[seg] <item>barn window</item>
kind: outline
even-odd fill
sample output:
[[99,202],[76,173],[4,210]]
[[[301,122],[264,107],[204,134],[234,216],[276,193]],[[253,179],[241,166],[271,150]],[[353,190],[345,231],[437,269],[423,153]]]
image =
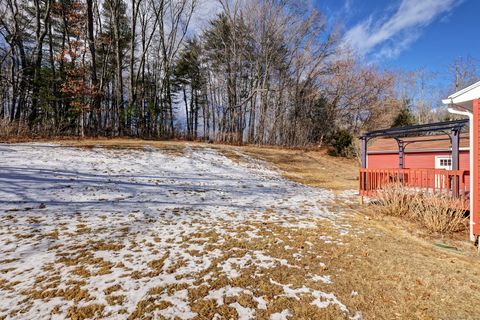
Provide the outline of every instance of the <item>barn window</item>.
[[440,165],[443,166],[451,166],[452,164],[452,159],[440,159]]
[[437,156],[436,159],[436,163],[435,168],[438,169],[444,169],[451,170],[453,162],[452,157],[446,156]]

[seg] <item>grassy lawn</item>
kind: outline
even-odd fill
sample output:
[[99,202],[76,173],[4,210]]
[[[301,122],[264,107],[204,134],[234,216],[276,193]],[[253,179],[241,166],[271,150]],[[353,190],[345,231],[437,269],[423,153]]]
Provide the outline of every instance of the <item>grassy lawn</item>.
[[[347,209],[351,214],[347,216],[345,223],[353,225],[363,231],[359,237],[349,237],[343,238],[347,244],[343,249],[331,251],[329,264],[334,271],[343,270],[334,276],[338,291],[345,287],[342,298],[352,302],[363,314],[365,318],[406,319],[475,319],[480,311],[480,306],[475,302],[480,288],[480,262],[476,248],[470,243],[466,232],[452,235],[431,235],[416,225],[396,218],[381,216],[367,206],[360,206],[354,202],[346,202],[340,198],[336,205]],[[286,177],[305,184],[337,190],[357,188],[357,162],[345,159],[333,158],[320,151],[308,151],[268,149],[253,147],[245,147],[246,152],[274,164],[283,171]],[[348,298],[349,288],[354,283],[363,295]]]
[[196,142],[170,141],[150,141],[131,139],[88,139],[84,140],[67,140],[60,143],[70,146],[89,147],[100,146],[110,148],[128,148],[141,149],[146,145],[161,149],[167,152],[181,154],[187,145],[194,148],[212,148],[218,150],[232,159],[241,160],[245,155],[249,155],[272,164],[281,170],[285,177],[297,182],[316,187],[320,187],[335,190],[345,190],[358,188],[358,182],[357,178],[358,168],[356,161],[338,157],[329,156],[325,150],[286,149],[277,147],[260,147],[251,145],[240,147],[228,145],[209,144]]
[[[16,207],[0,216],[2,225],[0,238],[5,246],[15,244],[26,247],[48,240],[52,260],[44,264],[38,275],[30,276],[30,268],[17,264],[13,255],[0,259],[0,288],[12,299],[19,294],[18,305],[0,311],[0,317],[13,318],[33,314],[38,302],[47,307],[48,314],[69,317],[73,319],[100,318],[172,318],[179,315],[184,318],[209,319],[216,317],[228,319],[336,319],[349,318],[380,319],[475,319],[480,312],[477,299],[480,282],[480,267],[475,248],[467,240],[466,233],[451,236],[431,235],[411,223],[378,215],[369,208],[360,206],[355,195],[357,167],[354,161],[330,157],[322,151],[287,150],[278,148],[238,147],[195,143],[117,140],[63,141],[64,145],[87,148],[106,147],[123,164],[131,176],[135,174],[135,161],[142,162],[145,147],[158,148],[167,157],[156,165],[179,159],[192,159],[206,157],[204,150],[213,149],[230,160],[217,163],[226,168],[218,174],[219,179],[230,170],[246,170],[259,179],[250,182],[238,175],[238,193],[219,193],[234,204],[250,194],[235,198],[245,190],[265,194],[249,200],[253,203],[261,202],[262,197],[274,197],[250,216],[243,215],[242,210],[228,207],[213,219],[210,207],[194,209],[180,204],[164,207],[157,213],[139,214],[143,211],[135,207],[127,212],[106,212],[93,216],[85,211],[51,220],[38,211]],[[185,191],[188,200],[209,201],[208,195],[211,191],[194,184],[172,190],[172,199]],[[262,174],[268,168],[278,169],[283,176],[306,186],[286,184],[270,173]],[[285,193],[268,194],[276,188],[285,188]],[[311,186],[335,190],[331,195]],[[115,193],[111,197],[122,197],[118,206],[129,197]],[[116,172],[111,171],[108,179],[114,179]],[[314,215],[319,209],[325,216]],[[449,247],[436,245],[445,242]],[[112,235],[105,239],[100,234]],[[95,189],[95,196],[102,191]]]

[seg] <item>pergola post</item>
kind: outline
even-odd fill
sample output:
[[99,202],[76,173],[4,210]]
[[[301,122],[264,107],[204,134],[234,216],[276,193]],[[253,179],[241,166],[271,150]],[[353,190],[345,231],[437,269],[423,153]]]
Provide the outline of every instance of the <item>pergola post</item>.
[[[452,170],[459,170],[459,156],[460,134],[460,130],[458,129],[454,129],[453,128],[451,137],[452,153]],[[460,190],[459,177],[458,177],[454,175],[452,178],[453,179],[452,183],[453,196],[457,198],[460,196]]]
[[401,140],[397,140],[399,149],[399,167],[400,169],[404,169],[404,156],[405,146],[403,141]]
[[[368,143],[368,139],[366,136],[362,136],[361,139],[361,165],[362,169],[366,169],[367,165],[367,161]],[[365,172],[360,171],[360,204],[363,205],[364,201],[363,195],[362,191],[364,191],[366,187],[366,180],[367,176],[366,172]]]
[[451,136],[452,140],[451,142],[452,146],[452,170],[459,170],[459,155],[460,135],[460,130],[458,129],[454,129]]
[[367,142],[368,142],[367,137],[363,136],[362,138],[361,136],[361,164],[363,169],[365,169],[367,166],[367,152],[368,147]]

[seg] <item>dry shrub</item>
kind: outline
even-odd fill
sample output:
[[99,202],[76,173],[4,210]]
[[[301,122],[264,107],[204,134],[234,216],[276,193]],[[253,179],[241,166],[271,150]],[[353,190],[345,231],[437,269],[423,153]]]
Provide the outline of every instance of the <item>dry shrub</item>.
[[444,194],[424,194],[415,201],[415,205],[411,208],[414,215],[419,220],[422,225],[432,232],[447,233],[462,231],[466,229],[467,225],[466,211],[462,201],[458,199],[453,199]]
[[69,132],[64,130],[58,124],[50,123],[37,123],[31,127],[26,123],[18,120],[14,121],[10,121],[9,119],[0,118],[0,139],[3,141],[14,142],[29,141],[33,139],[42,139],[54,137],[65,137],[71,135],[76,133]]
[[406,218],[415,221],[419,223],[431,232],[446,233],[456,232],[465,230],[467,226],[466,210],[463,201],[459,199],[452,199],[448,194],[436,193],[419,193],[404,187],[399,184],[392,184],[385,187],[378,192],[379,202],[377,206],[379,212],[386,215]]
[[29,132],[28,126],[25,124],[18,122],[14,122],[10,121],[7,119],[0,119],[0,137],[7,138],[17,136],[28,136]]
[[400,184],[390,184],[381,189],[378,193],[379,203],[378,210],[383,214],[393,216],[402,217],[407,215],[411,212],[411,208],[412,200],[416,195],[406,191]]

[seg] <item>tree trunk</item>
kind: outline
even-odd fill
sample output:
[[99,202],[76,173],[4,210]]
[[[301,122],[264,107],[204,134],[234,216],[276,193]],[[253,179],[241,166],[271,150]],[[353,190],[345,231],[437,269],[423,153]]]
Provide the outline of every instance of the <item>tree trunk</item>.
[[91,67],[90,74],[91,78],[92,86],[95,92],[95,95],[93,99],[93,106],[92,110],[90,114],[91,120],[96,134],[98,134],[101,120],[101,111],[100,106],[101,102],[100,99],[100,95],[97,91],[99,90],[98,85],[97,71],[96,64],[96,53],[94,33],[93,1],[94,0],[86,0],[87,4],[87,20],[88,40],[89,48],[91,59]]
[[34,56],[32,90],[32,108],[31,113],[29,119],[29,123],[31,127],[32,127],[37,119],[38,111],[38,106],[39,84],[43,54],[43,42],[49,28],[48,25],[49,25],[51,5],[51,0],[46,1],[45,15],[43,21],[44,27],[42,32],[42,25],[40,4],[40,0],[34,0],[35,8],[36,29],[35,34],[36,44],[34,52]]
[[122,72],[122,68],[123,56],[120,43],[121,39],[120,24],[120,1],[116,0],[113,9],[113,26],[115,47],[116,79],[115,92],[116,104],[118,115],[118,128],[115,128],[115,133],[121,135],[125,134],[125,121],[124,98],[123,77]]

